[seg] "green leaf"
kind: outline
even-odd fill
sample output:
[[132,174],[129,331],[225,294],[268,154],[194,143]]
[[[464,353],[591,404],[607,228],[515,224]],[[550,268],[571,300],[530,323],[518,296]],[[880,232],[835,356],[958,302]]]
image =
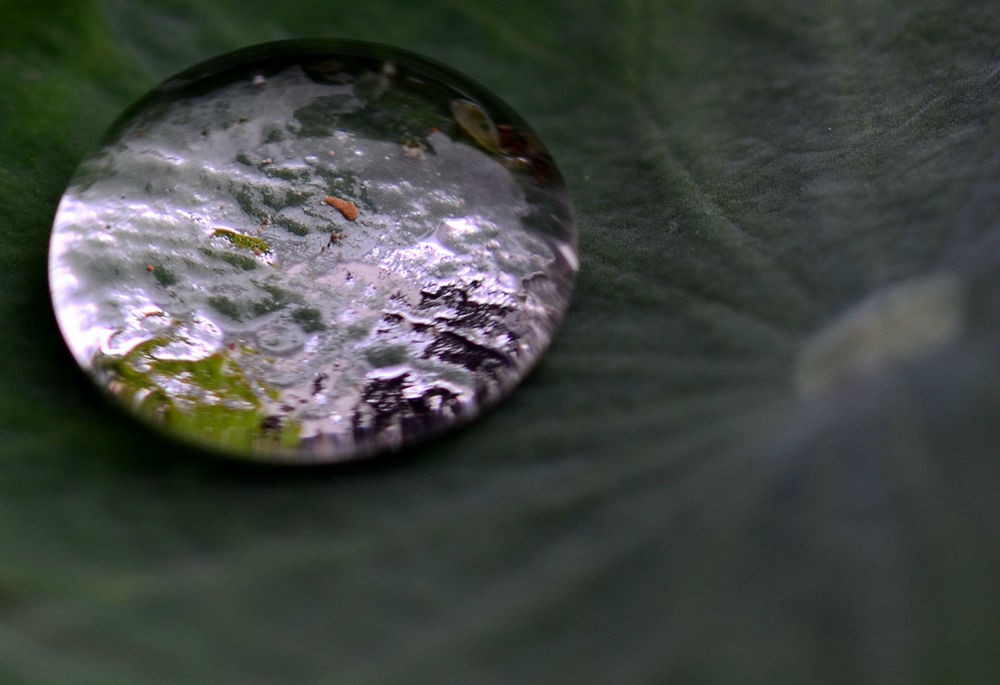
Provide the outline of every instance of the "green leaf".
[[[575,3],[429,2],[100,1],[0,2],[0,399],[0,683],[339,682],[357,683],[666,682],[987,683],[1000,671],[1000,496],[1000,111],[1000,9],[991,3],[876,0],[872,3],[727,0]],[[542,136],[571,185],[577,207],[583,265],[573,307],[557,343],[523,388],[488,417],[458,433],[367,468],[290,474],[221,463],[154,435],[102,402],[65,351],[47,304],[46,245],[56,204],[77,163],[125,107],[170,74],[222,52],[265,40],[315,35],[387,42],[434,57],[469,74],[510,102]]]

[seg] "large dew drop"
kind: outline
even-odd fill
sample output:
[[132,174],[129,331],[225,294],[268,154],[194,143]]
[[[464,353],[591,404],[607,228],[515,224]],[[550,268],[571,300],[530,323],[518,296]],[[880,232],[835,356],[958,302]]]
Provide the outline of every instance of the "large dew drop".
[[75,358],[96,383],[127,408],[176,437],[230,456],[284,462],[327,462],[354,459],[393,449],[467,422],[511,391],[545,351],[567,306],[577,265],[573,216],[565,184],[544,146],[521,118],[493,94],[444,66],[387,47],[330,41],[291,41],[253,47],[194,67],[162,84],[121,117],[98,150],[83,162],[59,205],[50,246],[50,283],[58,323]]

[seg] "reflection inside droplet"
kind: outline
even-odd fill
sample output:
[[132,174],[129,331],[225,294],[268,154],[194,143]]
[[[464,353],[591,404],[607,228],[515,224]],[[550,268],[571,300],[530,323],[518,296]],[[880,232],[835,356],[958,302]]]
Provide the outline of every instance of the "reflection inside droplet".
[[59,325],[77,361],[112,397],[175,436],[232,456],[298,462],[346,460],[394,448],[465,422],[512,390],[548,345],[568,302],[577,263],[572,212],[564,183],[547,151],[521,118],[484,89],[446,68],[385,47],[335,42],[292,41],[251,48],[191,69],[160,86],[119,120],[100,149],[82,163],[58,210],[50,247],[50,284]]

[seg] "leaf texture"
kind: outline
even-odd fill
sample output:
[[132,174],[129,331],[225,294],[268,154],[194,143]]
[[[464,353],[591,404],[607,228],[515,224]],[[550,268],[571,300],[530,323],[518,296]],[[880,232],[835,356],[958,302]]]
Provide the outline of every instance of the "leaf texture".
[[[0,6],[0,355],[0,681],[7,683],[340,682],[361,683],[988,682],[1000,672],[1000,498],[1000,357],[1000,119],[1000,10],[988,3],[687,1],[320,3],[87,0],[36,5],[8,1]],[[441,60],[479,80],[522,112],[551,148],[575,195],[583,265],[573,306],[556,345],[521,390],[483,420],[454,435],[362,469],[293,473],[222,464],[148,433],[102,402],[71,362],[49,312],[44,256],[55,206],[77,163],[122,109],[165,77],[210,56],[259,41],[317,35],[385,42]],[[823,366],[819,390],[806,392],[796,380],[812,346],[851,312],[892,336],[884,309],[857,309],[898,285],[943,276],[957,282],[958,329],[942,344],[875,364]]]

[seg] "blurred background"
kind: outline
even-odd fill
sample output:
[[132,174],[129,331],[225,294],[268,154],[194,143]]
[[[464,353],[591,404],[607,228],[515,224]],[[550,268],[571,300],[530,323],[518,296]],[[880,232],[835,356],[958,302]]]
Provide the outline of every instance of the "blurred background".
[[[784,2],[773,0],[522,2],[88,0],[39,3],[0,0],[0,616],[0,681],[7,683],[343,682],[348,683],[992,683],[1000,673],[1000,463],[999,131],[1000,9],[982,2]],[[575,198],[582,264],[574,304],[555,346],[523,387],[489,416],[455,435],[361,468],[304,472],[253,468],[217,461],[149,433],[103,402],[71,360],[51,316],[46,279],[46,249],[53,213],[75,167],[124,108],[165,78],[207,58],[257,42],[305,36],[380,41],[440,60],[482,83],[523,114],[554,154]]]

